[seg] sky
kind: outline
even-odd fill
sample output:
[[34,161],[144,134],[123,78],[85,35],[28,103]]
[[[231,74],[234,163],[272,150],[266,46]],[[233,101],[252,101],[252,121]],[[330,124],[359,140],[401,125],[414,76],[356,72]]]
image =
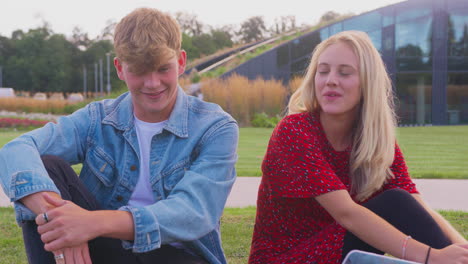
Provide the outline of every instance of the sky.
[[230,24],[239,25],[248,18],[254,16],[263,16],[268,26],[273,24],[274,19],[283,16],[294,15],[298,25],[305,24],[314,25],[326,11],[333,11],[342,14],[351,12],[357,14],[402,1],[400,0],[326,0],[322,1],[304,0],[286,0],[282,1],[266,0],[236,0],[232,1],[214,0],[121,0],[1,0],[0,7],[0,35],[10,37],[12,32],[18,29],[25,31],[42,26],[46,21],[51,27],[53,32],[71,36],[74,27],[78,27],[92,38],[96,38],[110,21],[117,22],[128,13],[139,7],[153,7],[172,14],[179,11],[197,15],[198,19],[204,24],[216,27]]

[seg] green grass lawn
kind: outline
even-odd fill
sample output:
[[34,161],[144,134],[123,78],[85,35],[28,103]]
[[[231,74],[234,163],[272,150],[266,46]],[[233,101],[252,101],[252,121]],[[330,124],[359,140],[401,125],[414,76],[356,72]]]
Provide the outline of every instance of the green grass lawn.
[[[249,207],[245,208],[227,208],[223,214],[221,227],[223,246],[229,264],[243,264],[247,263],[253,229],[255,218],[255,207]],[[0,264],[26,264],[27,262],[25,253],[23,247],[23,242],[20,228],[15,224],[13,208],[0,208]],[[440,213],[466,238],[468,238],[468,213],[453,211],[441,211]]]
[[[402,150],[408,165],[410,173],[414,178],[455,178],[468,179],[468,126],[435,126],[431,127],[402,127],[397,129],[397,134],[398,142]],[[239,152],[239,160],[237,164],[238,176],[261,176],[260,165],[266,150],[272,129],[258,128],[241,128],[240,133]]]
[[[417,178],[449,178],[468,179],[468,126],[435,126],[431,127],[410,127],[398,128],[397,132],[398,140],[400,146],[406,159],[412,177]],[[241,128],[240,133],[239,150],[238,148],[239,160],[236,166],[237,170],[239,176],[261,176],[260,166],[268,144],[272,129],[262,128]],[[14,132],[0,131],[0,147],[12,139],[20,135],[22,132]],[[80,169],[80,166],[75,166],[76,171]]]

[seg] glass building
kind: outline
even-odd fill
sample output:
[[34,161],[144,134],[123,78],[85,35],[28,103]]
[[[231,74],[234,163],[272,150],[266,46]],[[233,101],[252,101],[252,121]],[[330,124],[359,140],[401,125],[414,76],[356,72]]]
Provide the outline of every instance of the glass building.
[[224,75],[225,76],[235,73],[254,79],[259,76],[265,79],[279,79],[287,82],[294,76],[304,74],[315,46],[323,40],[336,33],[347,30],[359,30],[366,31],[381,54],[394,85],[397,109],[400,124],[423,125],[429,124],[444,125],[468,124],[468,0],[409,0],[365,13],[324,27],[301,36],[242,64]]

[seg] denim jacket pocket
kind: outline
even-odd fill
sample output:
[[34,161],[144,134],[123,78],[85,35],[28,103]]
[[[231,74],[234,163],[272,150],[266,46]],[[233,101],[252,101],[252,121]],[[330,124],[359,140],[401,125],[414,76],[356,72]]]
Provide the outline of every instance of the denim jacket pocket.
[[[113,159],[105,153],[105,152],[102,148],[96,147],[88,152],[83,169],[87,169],[88,173],[90,173],[94,176],[106,187],[110,187],[114,185],[116,181],[115,178],[116,178],[115,163]],[[88,177],[91,175],[85,175],[84,181],[91,180],[92,177]]]
[[173,190],[175,186],[183,177],[186,171],[190,165],[190,162],[188,158],[184,160],[182,160],[162,172],[161,174],[163,182],[164,190],[167,196],[172,190]]

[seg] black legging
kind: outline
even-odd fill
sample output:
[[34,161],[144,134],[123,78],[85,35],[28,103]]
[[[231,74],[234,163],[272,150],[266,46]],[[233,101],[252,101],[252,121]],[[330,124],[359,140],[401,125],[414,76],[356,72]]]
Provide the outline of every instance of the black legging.
[[[146,253],[133,253],[129,250],[122,249],[121,240],[117,239],[99,237],[88,242],[92,262],[98,264],[103,263],[122,264],[139,263],[144,264],[148,263],[187,264],[206,264],[207,262],[200,257],[188,253],[184,250],[168,245],[164,245],[160,248]],[[60,158],[53,156],[43,156],[42,160],[49,175],[61,193],[62,199],[69,200],[81,207],[87,210],[99,210],[101,207],[94,197],[86,188],[69,164]],[[30,264],[55,264],[53,254],[44,250],[44,245],[37,231],[37,224],[33,221],[26,221],[21,224],[26,252]]]
[[[440,249],[452,244],[440,227],[432,217],[425,209],[412,195],[405,191],[400,189],[393,189],[383,192],[362,205],[375,213],[399,230],[405,234],[409,235],[414,239],[430,246],[433,248]],[[345,233],[344,244],[342,253],[343,259],[351,250],[356,249],[379,254],[385,253],[369,245],[361,240],[349,231]]]

